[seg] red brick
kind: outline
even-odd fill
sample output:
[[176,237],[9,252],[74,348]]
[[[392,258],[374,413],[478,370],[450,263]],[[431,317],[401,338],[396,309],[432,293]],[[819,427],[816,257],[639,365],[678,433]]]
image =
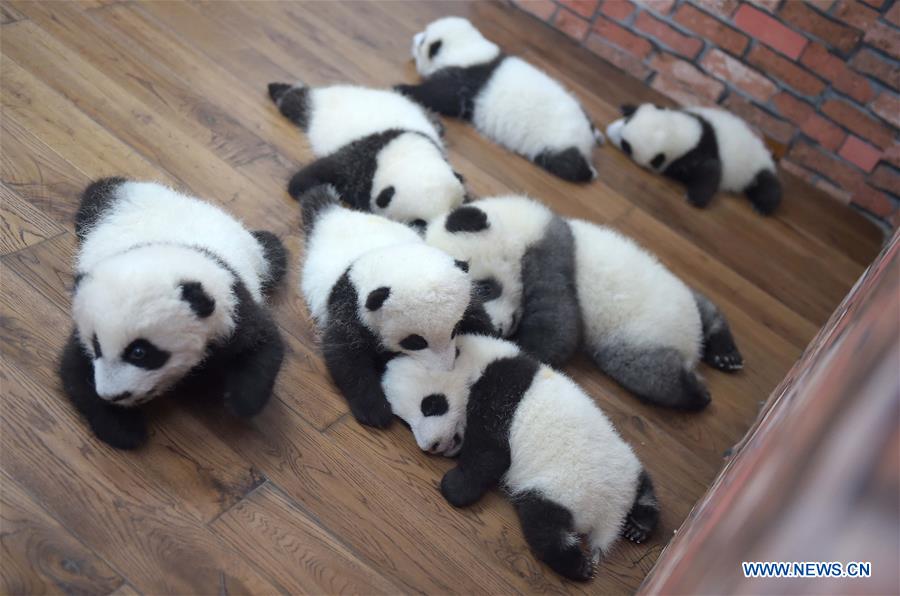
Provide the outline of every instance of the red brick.
[[719,16],[725,19],[730,19],[735,12],[739,4],[738,0],[694,0],[693,4],[696,4],[703,9]]
[[879,19],[879,13],[856,0],[842,0],[837,7],[832,15],[835,18],[851,26],[864,31]]
[[745,120],[753,127],[760,131],[765,136],[779,143],[786,144],[790,141],[797,129],[792,124],[776,117],[762,109],[752,104],[736,94],[731,93],[724,103],[725,107]]
[[657,74],[652,83],[653,87],[684,105],[700,104],[707,105],[714,104],[724,89],[724,84],[704,74],[693,65],[670,54],[661,53],[653,56],[650,63],[651,68],[656,70]]
[[850,64],[855,70],[877,79],[883,83],[896,89],[900,89],[900,72],[896,69],[886,60],[882,58],[872,50],[865,48],[857,52],[855,56],[851,59]]
[[838,187],[824,179],[820,178],[813,182],[815,187],[820,189],[831,197],[834,198],[844,204],[849,204],[851,199],[851,193]]
[[893,202],[886,194],[875,189],[869,186],[865,186],[853,195],[852,202],[872,213],[881,217],[887,217],[894,213],[896,208]]
[[882,153],[881,150],[865,142],[853,135],[849,135],[838,153],[843,158],[856,165],[867,172],[871,172],[880,159]]
[[896,194],[900,194],[900,174],[895,170],[885,165],[880,165],[868,179],[868,183],[887,191]]
[[627,19],[634,11],[635,7],[629,0],[605,0],[601,8],[602,14],[621,21]]
[[900,60],[900,34],[893,28],[880,22],[874,24],[867,29],[865,34],[864,41],[869,44],[895,58]]
[[745,65],[740,61],[717,49],[712,49],[706,53],[700,64],[708,72],[739,89],[753,98],[761,102],[765,102],[773,96],[777,89],[774,83],[757,71]]
[[796,59],[800,56],[807,42],[803,36],[793,31],[771,16],[747,4],[742,4],[735,15],[734,22],[737,27],[750,35],[791,58]]
[[779,4],[781,0],[749,0],[752,4],[760,8],[765,10],[770,13],[775,13]]
[[843,129],[842,129],[829,120],[817,114],[811,114],[801,125],[801,130],[806,134],[828,149],[835,152],[847,136]]
[[599,35],[595,33],[591,33],[585,42],[584,46],[594,53],[620,69],[644,81],[652,72],[648,67],[644,65],[640,59],[614,46],[606,41]]
[[809,169],[830,180],[842,188],[854,193],[864,185],[865,177],[861,171],[822,149],[802,140],[795,142],[788,155],[790,160]]
[[634,27],[654,38],[677,53],[688,58],[693,58],[697,56],[702,48],[703,42],[698,39],[684,35],[648,12],[640,12],[634,23]]
[[640,4],[660,14],[664,15],[669,13],[674,5],[676,0],[635,0]]
[[833,21],[817,12],[804,2],[798,1],[788,1],[782,6],[779,16],[796,27],[800,30],[817,37],[846,53],[853,49],[861,39],[860,31]]
[[607,41],[616,45],[625,51],[641,58],[645,57],[651,50],[652,46],[649,41],[632,33],[628,30],[618,25],[607,19],[600,17],[594,23],[593,30]]
[[736,55],[741,55],[746,48],[749,41],[748,37],[742,33],[726,25],[717,19],[688,4],[683,4],[677,11],[675,19],[678,23],[696,33],[721,48]]
[[809,4],[813,6],[822,12],[828,12],[831,8],[835,4],[836,0],[804,0]]
[[874,99],[875,93],[868,81],[862,76],[850,70],[842,59],[832,54],[822,45],[816,42],[812,42],[808,45],[801,58],[801,62],[812,71],[832,82],[834,88],[848,95],[857,101],[864,104]]
[[546,21],[550,19],[557,7],[555,3],[550,0],[515,0],[516,5],[520,8],[528,12],[542,20]]
[[891,144],[893,137],[888,128],[849,103],[839,100],[827,100],[822,107],[822,111],[834,120],[878,147],[884,148]]
[[895,3],[890,9],[884,16],[884,18],[895,26],[900,28],[900,3]]
[[588,19],[592,18],[596,10],[598,4],[598,0],[559,0],[560,4],[568,8],[580,16]]
[[864,3],[868,5],[873,7],[877,9],[880,9],[884,4],[887,0],[863,0]]
[[775,97],[773,101],[779,112],[788,119],[800,125],[804,123],[811,115],[815,114],[815,109],[809,104],[801,100],[786,92],[781,92]]
[[591,23],[572,12],[564,8],[560,8],[554,18],[553,23],[555,27],[578,41],[582,41],[587,34]]
[[896,141],[887,149],[883,155],[883,160],[893,165],[898,168],[900,168],[900,141]]
[[900,97],[888,91],[884,91],[879,95],[877,99],[869,104],[870,109],[880,117],[891,124],[896,128],[900,129]]
[[825,85],[817,78],[807,71],[762,45],[755,45],[747,56],[748,62],[771,77],[775,77],[802,94],[812,96],[818,95],[825,89]]

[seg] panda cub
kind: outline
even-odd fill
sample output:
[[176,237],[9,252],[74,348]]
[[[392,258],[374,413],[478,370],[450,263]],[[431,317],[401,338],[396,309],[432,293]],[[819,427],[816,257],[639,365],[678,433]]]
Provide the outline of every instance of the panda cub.
[[295,198],[317,185],[328,184],[334,186],[344,201],[359,209],[376,213],[398,221],[423,226],[426,220],[461,204],[466,196],[463,181],[447,161],[442,143],[440,124],[421,107],[396,92],[347,85],[313,88],[300,84],[293,86],[282,83],[270,83],[269,94],[284,115],[306,132],[313,152],[319,158],[294,175],[289,185],[289,193]]
[[483,309],[473,298],[472,286],[464,264],[429,246],[409,227],[382,217],[339,206],[336,192],[330,187],[318,186],[300,197],[307,245],[302,271],[301,288],[312,316],[321,332],[325,363],[335,383],[348,402],[354,416],[362,424],[385,428],[392,420],[392,412],[380,387],[380,379],[386,363],[399,354],[405,354],[429,369],[451,369],[455,358],[457,332],[465,330],[491,333],[490,321]]
[[668,109],[649,104],[621,107],[624,117],[613,122],[606,130],[612,143],[641,166],[659,172],[686,185],[688,202],[697,207],[706,207],[717,191],[722,190],[746,194],[756,210],[763,214],[771,214],[781,202],[781,189],[772,157],[761,140],[752,132],[745,122],[732,114],[720,109],[697,107],[682,109]]
[[[659,509],[652,483],[635,455],[591,398],[568,377],[522,353],[513,343],[490,337],[463,334],[458,337],[456,366],[450,371],[428,371],[410,358],[397,358],[389,363],[381,383],[393,411],[409,425],[421,449],[450,456],[459,454],[458,465],[444,475],[440,491],[454,507],[470,506],[499,483],[507,492],[518,513],[527,543],[537,556],[557,572],[576,581],[590,579],[596,563],[620,535],[641,543],[658,523]],[[582,548],[580,536],[586,536],[589,553]]]
[[467,263],[492,324],[502,336],[510,337],[532,356],[552,365],[562,365],[582,346],[603,371],[627,389],[648,402],[676,408],[701,409],[710,402],[709,392],[695,370],[699,358],[722,370],[737,370],[743,362],[724,317],[708,299],[691,289],[633,241],[611,229],[580,220],[563,220],[542,204],[520,195],[480,199],[429,222],[426,232],[426,242]]
[[83,193],[74,225],[79,242],[72,310],[75,327],[62,354],[59,371],[64,391],[98,438],[117,448],[130,449],[140,446],[148,434],[139,406],[174,388],[221,392],[226,407],[237,416],[255,416],[269,400],[284,354],[282,339],[266,305],[266,297],[285,275],[286,251],[275,235],[266,231],[248,232],[237,220],[211,204],[154,183],[109,178],[93,182]]
[[593,125],[576,99],[558,82],[522,59],[503,54],[499,47],[485,38],[468,20],[457,17],[446,17],[433,22],[413,38],[412,53],[418,73],[426,78],[420,85],[397,85],[397,90],[440,114],[470,120],[483,135],[530,160],[558,177],[575,182],[588,182],[597,176],[591,162],[593,145],[603,143],[603,136]]

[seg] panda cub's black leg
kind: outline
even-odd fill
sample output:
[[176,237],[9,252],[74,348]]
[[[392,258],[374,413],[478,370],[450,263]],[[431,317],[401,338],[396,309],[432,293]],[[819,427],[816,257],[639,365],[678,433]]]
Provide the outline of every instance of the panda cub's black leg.
[[268,273],[262,284],[262,291],[264,295],[269,296],[283,279],[287,270],[287,252],[282,242],[274,233],[264,230],[253,231],[252,234],[262,246],[264,255],[269,267]]
[[768,170],[761,170],[756,176],[751,184],[744,191],[746,195],[750,200],[754,208],[760,213],[766,215],[770,214],[777,208],[781,201],[782,196],[781,185],[775,173]]
[[626,517],[621,534],[627,539],[638,544],[644,541],[657,527],[659,519],[659,506],[651,479],[644,469],[639,476],[639,484],[633,505]]
[[730,328],[724,316],[710,300],[697,291],[693,291],[694,296],[702,322],[703,338],[703,361],[716,368],[728,372],[732,372],[743,368],[743,358],[731,333]]
[[527,542],[537,558],[565,577],[577,581],[586,581],[593,576],[594,566],[591,556],[582,549],[579,535],[575,532],[573,516],[569,510],[556,503],[545,498],[536,491],[528,491],[514,496],[513,501]]
[[718,190],[721,182],[721,162],[717,159],[707,159],[696,166],[689,174],[685,182],[687,189],[687,199],[690,204],[696,207],[703,208],[708,205]]
[[308,88],[302,85],[294,86],[284,83],[273,82],[268,85],[268,91],[271,98],[284,116],[293,122],[303,130],[307,130],[309,117]]
[[453,68],[439,71],[417,85],[399,84],[395,86],[394,90],[404,95],[428,109],[445,116],[463,118],[471,118],[474,94],[471,88],[464,83],[462,70]]
[[574,147],[570,147],[562,151],[554,151],[546,150],[534,157],[534,163],[553,174],[565,180],[573,182],[588,182],[597,177],[596,171],[584,156]]
[[94,434],[101,440],[115,448],[127,450],[136,449],[147,441],[147,427],[142,412],[136,409],[118,407],[108,404],[99,397],[94,389],[93,368],[90,358],[83,350],[77,337],[77,332],[73,331],[63,351],[59,366],[59,372],[64,391],[80,414],[85,418]]

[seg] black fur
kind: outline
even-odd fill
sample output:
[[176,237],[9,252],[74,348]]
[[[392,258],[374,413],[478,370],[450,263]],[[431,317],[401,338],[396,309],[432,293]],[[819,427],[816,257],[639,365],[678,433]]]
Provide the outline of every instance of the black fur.
[[630,104],[625,104],[620,106],[620,110],[622,114],[626,119],[626,123],[630,119],[637,110],[637,106]]
[[555,151],[546,150],[534,157],[534,163],[553,174],[565,180],[573,182],[587,182],[593,179],[594,175],[589,163],[575,147],[570,147],[562,151]]
[[146,370],[156,370],[163,367],[169,359],[171,355],[168,351],[161,349],[148,340],[142,338],[138,338],[130,343],[123,351],[120,357],[122,361]]
[[575,272],[574,239],[570,226],[562,219],[554,215],[542,239],[528,249],[522,260],[522,310],[521,323],[512,339],[525,351],[539,360],[553,366],[562,365],[574,355],[581,343],[582,324],[581,313],[577,295]]
[[362,424],[383,428],[389,426],[393,415],[382,389],[380,380],[387,363],[398,354],[385,349],[372,331],[360,320],[358,312],[359,296],[349,277],[349,273],[345,272],[332,289],[328,301],[328,316],[323,335],[323,352],[326,365],[335,384],[347,400],[354,417]]
[[782,192],[780,183],[776,175],[772,172],[768,170],[761,170],[756,176],[750,185],[744,191],[754,207],[760,213],[766,215],[771,214],[779,206],[782,196]]
[[421,402],[420,406],[423,416],[439,416],[444,414],[450,409],[445,395],[441,394],[432,394],[425,397]]
[[717,140],[712,125],[705,119],[695,114],[688,112],[682,112],[698,120],[702,129],[701,136],[697,146],[672,162],[663,170],[663,174],[686,185],[687,189],[687,200],[693,205],[699,207],[707,206],[719,188],[721,180],[722,170]]
[[269,94],[271,98],[276,104],[283,115],[294,123],[303,130],[306,131],[308,126],[309,112],[309,90],[306,86],[300,87],[296,87],[283,83],[270,83],[268,87]]
[[659,518],[659,507],[652,481],[646,471],[642,470],[639,479],[639,484],[633,505],[626,518],[622,531],[622,536],[636,543],[642,543],[654,531],[658,524]]
[[418,85],[409,85],[403,84],[395,86],[395,90],[409,97],[418,103],[442,115],[470,120],[473,114],[475,99],[506,56],[502,53],[491,61],[464,68],[460,67],[447,67],[434,73]]
[[320,214],[328,209],[339,205],[339,200],[333,187],[326,185],[320,185],[312,188],[301,195],[298,199],[300,203],[302,216],[302,224],[305,235],[308,238],[314,227],[317,219]]
[[75,217],[75,229],[79,242],[84,240],[85,236],[97,222],[105,210],[117,201],[116,190],[128,180],[121,177],[110,177],[97,180],[89,185],[82,193],[78,210]]
[[476,295],[470,302],[461,320],[455,329],[455,333],[464,333],[497,336],[499,332],[494,328],[490,317],[485,310],[483,304]]
[[252,231],[252,234],[263,248],[264,257],[268,264],[268,272],[261,284],[261,290],[266,297],[270,297],[276,288],[281,282],[286,274],[288,256],[286,248],[281,241],[274,233],[264,230]]
[[453,506],[462,507],[473,504],[498,483],[506,472],[510,464],[509,428],[520,401],[532,383],[539,368],[539,363],[523,354],[512,357],[496,360],[487,366],[481,376],[471,387],[466,415],[467,422],[465,440],[456,466],[444,475],[441,485],[442,494]]
[[215,301],[205,290],[200,282],[194,281],[184,282],[180,283],[181,293],[181,298],[187,302],[195,314],[200,318],[205,318],[211,316],[215,309]]
[[589,554],[582,550],[580,540],[572,541],[575,532],[573,515],[568,509],[544,497],[538,491],[528,491],[516,495],[513,501],[527,542],[537,558],[543,561],[555,571],[563,576],[576,581],[585,581],[591,578],[593,573],[593,563]]
[[736,344],[727,321],[724,316],[719,310],[707,297],[695,290],[693,293],[701,319],[703,334],[703,361],[716,368],[728,372],[733,372],[743,367],[743,358]]
[[489,222],[486,213],[477,207],[468,205],[464,205],[456,209],[449,214],[445,221],[445,228],[449,233],[468,232],[478,232],[489,228]]
[[427,341],[421,336],[417,334],[410,334],[398,343],[404,350],[416,351],[426,349],[428,345]]
[[381,308],[381,307],[390,295],[390,287],[383,286],[371,291],[367,297],[366,304],[367,311],[375,311]]

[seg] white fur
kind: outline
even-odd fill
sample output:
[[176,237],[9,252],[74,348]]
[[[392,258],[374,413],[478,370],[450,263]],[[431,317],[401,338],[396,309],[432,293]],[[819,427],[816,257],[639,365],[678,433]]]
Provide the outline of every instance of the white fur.
[[[374,212],[399,222],[410,222],[417,219],[427,220],[461,205],[465,197],[465,188],[445,158],[441,149],[428,139],[418,134],[409,133],[398,136],[378,153],[376,172],[373,178],[371,207]],[[396,192],[387,207],[382,209],[373,200],[388,186],[393,186]]]
[[[336,205],[321,214],[308,240],[306,258],[302,270],[301,288],[311,313],[321,328],[327,323],[327,301],[332,288],[349,267],[350,278],[358,293],[358,313],[363,323],[373,331],[385,347],[393,351],[407,353],[430,368],[452,368],[456,342],[452,336],[454,328],[462,317],[470,301],[471,285],[469,278],[448,255],[428,245],[410,228],[376,215],[354,211]],[[371,312],[363,306],[370,292],[384,286],[391,288],[389,297],[377,311]],[[411,334],[418,334],[428,342],[428,349],[409,351],[400,346],[400,341]]]
[[[236,298],[231,288],[236,280],[231,272],[191,246],[208,250],[230,265],[255,299],[261,302],[260,284],[269,271],[260,244],[239,222],[215,206],[154,183],[127,182],[115,189],[117,200],[86,235],[77,256],[76,270],[84,275],[73,297],[73,316],[84,351],[95,356],[91,340],[96,336],[103,356],[94,360],[95,385],[100,398],[109,399],[129,391],[133,396],[115,403],[126,406],[142,403],[164,392],[204,359],[209,343],[229,336],[235,328]],[[123,350],[135,339],[145,339],[171,355],[164,366],[156,370],[146,370],[122,361]],[[197,281],[215,301],[215,311],[206,318],[198,318],[181,295],[180,283]]]
[[[593,145],[599,140],[578,101],[558,82],[539,69],[516,57],[506,57],[476,98],[472,121],[476,128],[487,137],[514,151],[532,159],[544,150],[559,151],[574,146],[590,163]],[[468,20],[458,17],[446,17],[433,22],[413,39],[413,53],[419,74],[427,76],[446,66],[465,67],[490,61],[498,55],[499,47],[487,40]],[[441,40],[441,47],[433,59],[429,58],[429,46],[437,40]]]
[[[702,326],[698,310],[690,289],[652,256],[630,239],[610,229],[580,220],[569,220],[575,243],[576,287],[583,320],[586,344],[594,349],[623,342],[636,347],[673,347],[681,353],[687,366],[693,367],[698,360],[702,343]],[[472,278],[496,277],[503,286],[502,296],[483,304],[493,323],[507,337],[515,330],[511,323],[521,312],[521,261],[529,247],[541,239],[553,213],[542,204],[523,196],[505,196],[478,200],[470,204],[487,213],[490,226],[487,230],[473,233],[448,233],[444,226],[445,217],[438,218],[429,224],[425,240],[459,259],[468,261]]]
[[402,95],[392,91],[348,85],[336,85],[309,89],[309,107],[307,135],[313,152],[318,156],[328,155],[346,144],[372,134],[395,128],[419,132],[427,136],[439,146],[443,147],[439,132],[428,118],[423,108]]
[[[635,499],[641,468],[640,462],[593,400],[570,378],[542,364],[535,378],[514,413],[509,434],[511,462],[502,482],[513,498],[518,494],[534,490],[572,511],[576,533],[587,535],[593,552],[607,552],[620,533],[623,522]],[[484,336],[462,335],[458,338],[460,354],[453,371],[429,373],[408,359],[398,358],[389,362],[382,384],[393,411],[410,425],[420,449],[427,450],[436,442],[442,447],[453,444],[453,434],[465,435],[465,417],[469,391],[488,365],[497,359],[516,355],[520,350],[512,343]],[[421,399],[433,393],[444,393],[450,406],[446,415],[425,417],[421,411]],[[453,456],[461,447],[457,445],[450,449],[437,449]]]
[[686,113],[694,113],[709,121],[716,137],[722,169],[721,190],[742,192],[750,185],[757,174],[763,170],[775,172],[775,166],[771,156],[761,139],[754,134],[744,121],[729,112],[716,108],[692,107],[683,110],[661,109],[651,104],[641,104],[630,119],[622,118],[611,123],[607,129],[607,135],[619,149],[623,140],[627,140],[632,149],[631,158],[641,166],[651,168],[650,163],[658,153],[665,154],[665,162],[657,169],[660,171],[695,147],[700,141],[702,130],[699,122]]

